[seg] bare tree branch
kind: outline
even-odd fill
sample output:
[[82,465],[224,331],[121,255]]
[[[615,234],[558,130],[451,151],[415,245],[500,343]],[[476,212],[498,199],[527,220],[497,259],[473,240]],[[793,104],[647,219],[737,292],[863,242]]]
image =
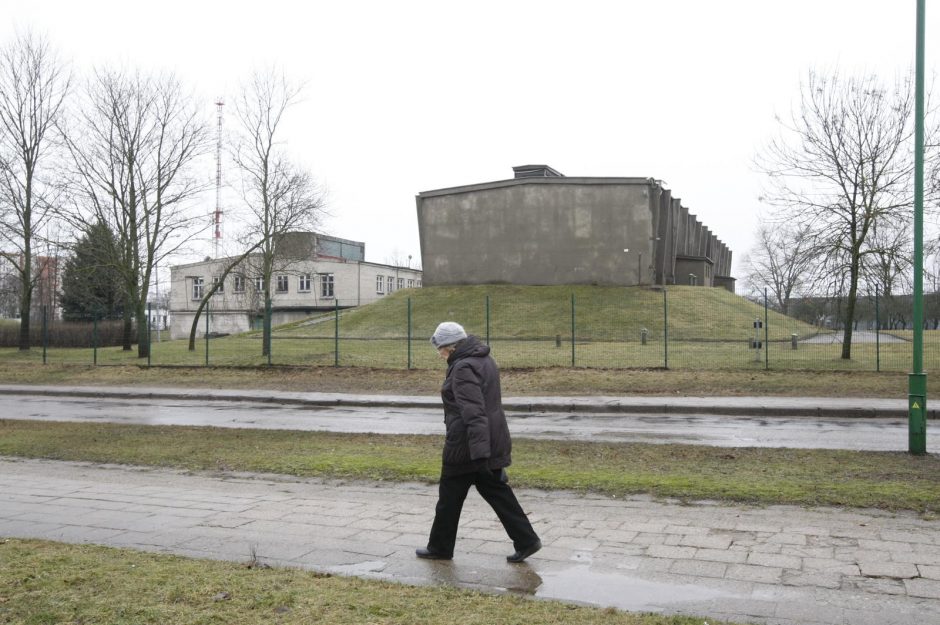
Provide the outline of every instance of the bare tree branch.
[[208,152],[211,144],[209,126],[201,116],[192,99],[173,76],[151,76],[108,69],[97,71],[87,87],[82,110],[68,136],[68,144],[74,163],[73,185],[82,207],[70,217],[82,225],[99,222],[107,224],[116,235],[118,252],[117,266],[128,298],[125,322],[125,349],[130,349],[130,313],[136,318],[138,333],[138,357],[146,357],[149,346],[146,308],[150,282],[155,266],[177,250],[188,238],[209,225],[190,203],[208,187],[208,180],[201,181],[192,173],[197,160]]
[[[313,229],[319,222],[324,206],[324,196],[310,174],[291,162],[282,148],[280,131],[285,114],[300,96],[301,88],[273,70],[254,73],[237,100],[235,106],[237,138],[232,151],[232,159],[241,175],[243,199],[252,216],[246,235],[258,248],[256,273],[262,280],[265,301],[270,300],[272,275],[279,269],[278,261],[289,264],[290,260],[278,254],[278,246],[288,233]],[[266,323],[263,331],[262,354],[267,355],[270,345],[270,325]]]
[[45,38],[29,32],[19,35],[0,52],[0,225],[0,249],[19,278],[20,350],[29,350],[30,315],[33,291],[41,277],[48,273],[48,268],[36,262],[36,244],[52,216],[55,186],[42,178],[41,173],[48,156],[56,144],[56,124],[70,90],[71,74]]
[[[893,254],[895,265],[903,245],[889,253],[889,241],[900,241],[892,234],[903,228],[913,204],[913,155],[908,146],[912,143],[914,98],[911,78],[905,78],[886,88],[875,76],[843,78],[836,73],[825,77],[811,71],[801,89],[800,104],[788,123],[781,122],[781,133],[756,158],[757,167],[767,176],[768,188],[764,198],[780,212],[780,218],[806,230],[820,256],[820,266],[826,266],[829,286],[840,284],[845,286],[844,328],[842,358],[850,358],[856,304],[860,286],[880,260],[866,260],[870,256],[887,258]],[[929,134],[936,138],[937,129],[935,124]]]

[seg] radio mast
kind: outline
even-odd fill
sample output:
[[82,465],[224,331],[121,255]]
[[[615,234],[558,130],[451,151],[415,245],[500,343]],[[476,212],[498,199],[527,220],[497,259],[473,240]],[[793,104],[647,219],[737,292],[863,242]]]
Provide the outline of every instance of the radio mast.
[[222,126],[224,101],[220,98],[215,103],[217,107],[217,139],[216,168],[216,205],[214,215],[214,257],[219,258],[219,246],[222,235],[221,223],[222,217],[221,197],[222,179]]

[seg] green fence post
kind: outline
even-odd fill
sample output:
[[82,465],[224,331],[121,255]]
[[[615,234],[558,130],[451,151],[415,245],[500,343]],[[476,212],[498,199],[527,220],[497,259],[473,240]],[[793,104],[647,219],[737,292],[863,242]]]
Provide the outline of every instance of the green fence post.
[[205,311],[206,318],[205,329],[205,366],[208,367],[209,365],[209,326],[210,322],[209,318],[210,310],[210,305],[207,300]]
[[571,367],[574,368],[576,363],[575,354],[576,347],[575,346],[575,335],[576,325],[575,312],[576,314],[575,305],[575,296],[573,292],[571,295]]
[[769,370],[769,327],[768,304],[768,298],[767,289],[765,286],[764,295],[764,311],[765,315],[764,324],[765,335],[764,339],[765,351],[765,370]]
[[150,368],[151,366],[151,351],[152,349],[151,332],[152,304],[148,301],[147,326],[147,367]]
[[880,323],[879,300],[878,292],[876,290],[875,295],[875,303],[876,325],[875,331],[876,333],[876,372],[880,372]]
[[270,295],[266,293],[265,308],[265,314],[263,336],[266,336],[266,347],[265,351],[267,356],[267,365],[271,367],[272,361],[272,349],[273,339],[272,335],[273,331],[271,315],[272,317],[272,305]]
[[407,303],[407,367],[410,371],[412,367],[412,298],[408,296]]
[[663,291],[663,308],[664,330],[664,368],[668,370],[668,314],[667,291],[664,286]]
[[339,367],[339,315],[338,298],[334,302],[334,317],[335,321],[334,326],[334,367]]
[[92,336],[93,344],[93,365],[96,366],[97,364],[97,354],[98,332],[98,318],[96,313],[93,317],[93,338]]
[[486,295],[485,321],[486,337],[486,344],[489,345],[490,343],[490,296]]
[[45,305],[43,305],[41,311],[42,309],[42,330],[43,352],[43,365],[47,364],[48,329],[47,314],[47,309]]

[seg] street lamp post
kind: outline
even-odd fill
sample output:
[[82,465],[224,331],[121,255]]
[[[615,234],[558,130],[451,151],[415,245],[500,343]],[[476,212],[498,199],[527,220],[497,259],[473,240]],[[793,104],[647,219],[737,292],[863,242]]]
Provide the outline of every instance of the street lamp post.
[[914,256],[913,333],[913,370],[909,377],[909,453],[920,455],[926,454],[926,374],[923,370],[923,166],[924,144],[924,80],[925,0],[917,0],[916,33],[915,124],[914,210]]

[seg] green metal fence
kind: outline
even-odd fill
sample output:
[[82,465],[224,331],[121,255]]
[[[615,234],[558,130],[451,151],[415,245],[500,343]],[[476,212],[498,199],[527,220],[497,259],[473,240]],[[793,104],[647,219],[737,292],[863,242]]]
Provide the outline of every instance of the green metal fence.
[[[149,358],[138,358],[136,346],[128,352],[112,341],[106,346],[100,340],[102,321],[69,324],[67,335],[83,337],[79,347],[60,347],[62,333],[64,324],[41,321],[38,345],[25,354],[14,347],[0,348],[0,360],[106,365],[261,366],[265,365],[378,367],[383,368],[436,368],[441,365],[428,339],[439,321],[454,320],[491,346],[493,354],[503,368],[550,367],[707,369],[772,369],[908,371],[912,354],[912,330],[883,330],[878,314],[855,326],[850,359],[842,358],[842,330],[814,325],[775,312],[764,302],[752,302],[718,289],[688,287],[652,288],[550,287],[521,290],[510,287],[465,287],[458,296],[434,296],[425,289],[398,292],[375,305],[354,309],[335,308],[307,321],[274,328],[268,355],[262,352],[262,331],[215,338],[203,330],[193,352],[187,349],[188,340],[168,340],[164,330],[159,341],[152,330]],[[927,369],[940,360],[940,330],[926,330],[924,354]]]

